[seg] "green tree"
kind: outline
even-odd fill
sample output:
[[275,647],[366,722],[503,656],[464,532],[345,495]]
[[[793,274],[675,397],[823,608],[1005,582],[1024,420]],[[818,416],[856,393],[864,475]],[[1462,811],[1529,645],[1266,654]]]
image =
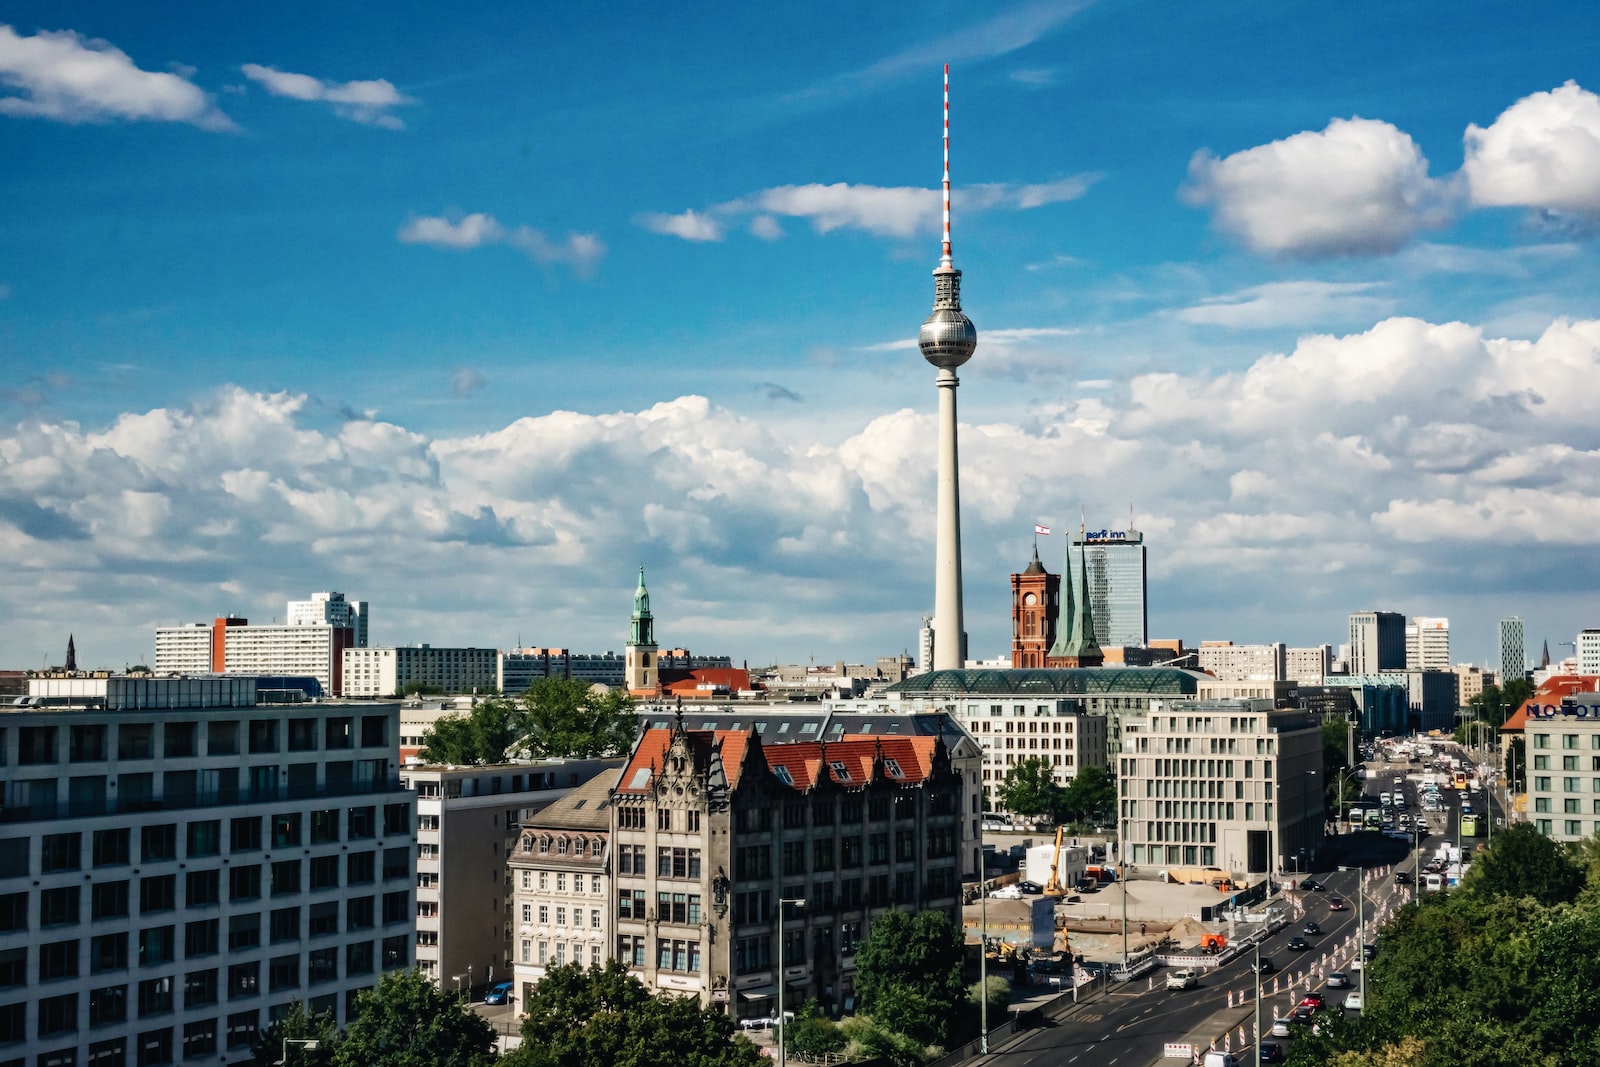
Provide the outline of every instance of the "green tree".
[[289,1062],[293,1067],[332,1067],[339,1035],[330,1015],[325,1013],[310,1016],[301,1001],[293,1000],[285,1014],[262,1032],[253,1048],[253,1063],[263,1066],[280,1062],[284,1057],[285,1039],[301,1041],[313,1040],[318,1042],[318,1047],[314,1049],[300,1045],[290,1049]]
[[1528,896],[1546,905],[1572,902],[1583,887],[1584,875],[1563,847],[1539,832],[1532,824],[1524,822],[1511,825],[1493,839],[1492,845],[1473,862],[1466,878],[1473,891],[1481,897],[1505,896],[1516,897]]
[[513,720],[520,746],[531,758],[588,758],[619,755],[630,748],[638,731],[633,698],[622,690],[599,690],[578,679],[547,677],[538,680],[523,694]]
[[611,1067],[650,1067],[667,1061],[691,1067],[757,1067],[763,1059],[753,1044],[734,1034],[731,1018],[712,1008],[702,1008],[697,998],[653,994],[616,959],[602,967],[573,964],[548,969],[527,1000],[521,1047],[499,1060],[501,1067],[587,1067],[601,1063]]
[[1031,757],[1014,765],[1007,770],[1003,781],[996,791],[1008,811],[1023,818],[1049,817],[1053,822],[1062,811],[1065,794],[1064,788],[1055,782],[1049,761],[1043,757]]
[[333,1067],[485,1067],[493,1061],[495,1038],[491,1025],[453,994],[442,991],[418,969],[387,973],[374,989],[362,991],[357,998],[357,1017],[349,1024],[335,1052]]
[[517,720],[519,713],[517,705],[500,697],[479,701],[466,716],[454,715],[440,718],[424,734],[420,757],[427,762],[463,765],[478,765],[504,762],[508,750],[517,738]]
[[848,1040],[846,1055],[849,1060],[873,1060],[882,1062],[894,1067],[919,1067],[928,1057],[929,1050],[921,1043],[909,1036],[880,1025],[878,1021],[865,1015],[856,1015],[842,1021],[839,1028]]
[[1116,784],[1111,772],[1106,768],[1097,766],[1083,767],[1065,788],[1061,808],[1062,813],[1068,821],[1091,823],[1108,822],[1114,818],[1116,807]]
[[844,1050],[848,1042],[846,1037],[839,1027],[825,1017],[815,1000],[807,1000],[795,1014],[795,1019],[781,1030],[786,1050],[791,1054],[815,1060],[823,1060]]
[[951,1037],[951,1021],[960,1017],[967,990],[961,978],[965,933],[942,912],[926,911],[912,915],[895,909],[876,918],[857,950],[856,990],[864,1012],[881,1025],[924,1044],[945,1044]]

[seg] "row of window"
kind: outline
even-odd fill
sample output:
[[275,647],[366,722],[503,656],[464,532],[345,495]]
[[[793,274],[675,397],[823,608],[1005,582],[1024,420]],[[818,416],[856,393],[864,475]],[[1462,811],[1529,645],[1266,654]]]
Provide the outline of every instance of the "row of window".
[[[883,865],[890,863],[890,834],[874,832],[863,839],[860,835],[783,842],[781,848],[781,871],[785,876],[805,873],[809,871],[820,872]],[[768,845],[749,845],[736,848],[734,858],[734,877],[739,880],[768,878],[772,875],[772,847]],[[924,854],[933,857],[953,855],[956,844],[956,827],[931,827],[925,835]],[[896,830],[893,835],[893,858],[895,862],[913,862],[918,858],[917,835],[912,829]]]
[[[1561,747],[1569,751],[1581,748],[1581,734],[1562,734],[1561,739]],[[1545,733],[1534,733],[1533,738],[1533,748],[1538,749],[1547,749],[1551,747],[1552,735]],[[1590,748],[1596,750],[1600,750],[1600,733],[1589,733],[1591,741]]]
[[[1581,769],[1581,757],[1575,756],[1562,756],[1562,770],[1575,771]],[[1547,770],[1551,769],[1550,759],[1549,755],[1534,755],[1533,760],[1534,770]],[[1600,773],[1600,756],[1591,756],[1590,761],[1590,770]]]
[[[568,908],[560,905],[554,906],[539,904],[536,910],[538,924],[550,926],[552,910],[554,914],[554,926],[567,926]],[[602,924],[602,911],[598,908],[588,909],[589,928],[600,929]],[[534,921],[535,906],[525,902],[521,907],[521,922],[528,925]],[[584,925],[585,909],[578,907],[571,908],[572,925],[580,927]]]
[[[57,889],[45,889],[38,897],[38,928],[45,930],[82,924],[81,886],[63,886]],[[130,889],[125,881],[109,881],[90,887],[90,914],[93,921],[127,917],[130,912]],[[139,914],[173,911],[170,895],[174,888],[171,875],[165,875],[166,880],[139,879]],[[7,893],[0,897],[0,934],[30,928],[26,893]],[[236,949],[259,943],[261,911],[229,916],[229,948]],[[338,933],[339,901],[325,901],[310,905],[310,935]],[[272,910],[273,941],[292,941],[299,936],[299,905]],[[365,929],[373,925],[374,898],[362,896],[345,900],[346,929]],[[401,892],[382,895],[382,922],[403,923],[410,914],[411,893]],[[216,930],[217,918],[199,918],[186,924],[187,945],[207,944],[195,931]],[[123,945],[122,966],[126,966],[126,932],[94,937],[92,945]],[[254,876],[241,880],[259,890],[259,867],[253,867]],[[141,938],[155,931],[173,931],[174,926],[153,926],[141,932]],[[245,928],[259,931],[245,940]],[[190,878],[215,872],[194,872]],[[98,948],[90,956],[102,958]],[[147,951],[141,946],[141,964]],[[188,955],[199,952],[193,946]]]
[[[569,961],[568,943],[560,941],[552,942],[545,940],[522,939],[520,943],[520,962],[527,964],[536,963],[541,966],[561,966]],[[570,945],[570,962],[581,964],[585,961],[585,944],[576,942]],[[589,964],[596,967],[601,963],[602,947],[598,944],[589,944],[587,951]]]
[[[1567,814],[1578,814],[1582,812],[1581,800],[1574,797],[1567,797],[1562,800],[1562,811]],[[1548,797],[1534,797],[1535,811],[1539,813],[1549,813],[1553,811],[1552,798]],[[1591,814],[1600,815],[1600,798],[1591,801]]]
[[[190,758],[200,756],[200,726],[204,726],[206,756],[240,755],[241,737],[249,754],[279,753],[281,737],[287,741],[287,751],[317,751],[319,732],[324,750],[355,748],[356,724],[354,717],[331,717],[327,718],[253,719],[242,724],[236,720],[215,720],[201,724],[190,721],[161,723],[145,722],[91,723],[62,727],[55,725],[17,726],[18,765],[49,765],[61,762],[60,744],[64,736],[68,763]],[[362,747],[388,747],[388,717],[382,715],[360,717],[360,743]],[[5,728],[0,728],[0,757],[6,750]]]
[[[1576,838],[1585,836],[1584,824],[1581,820],[1569,819],[1563,822],[1563,834],[1568,837]],[[1539,832],[1547,836],[1551,836],[1555,833],[1553,820],[1547,819],[1536,819],[1535,825]],[[1594,824],[1594,833],[1600,834],[1600,821]]]
[[[1561,791],[1567,793],[1578,793],[1583,792],[1583,779],[1576,777],[1563,777]],[[1553,792],[1553,779],[1549,776],[1538,775],[1533,778],[1532,791],[1537,792]],[[1593,793],[1600,794],[1600,779],[1592,779]]]
[[[553,872],[554,892],[567,893],[568,872]],[[552,881],[552,872],[540,870],[537,874],[537,888],[541,891],[549,891]],[[587,876],[588,893],[599,895],[602,891],[602,878],[598,873]],[[586,879],[582,873],[572,873],[571,878],[572,892],[582,895],[585,891]],[[525,891],[531,891],[534,887],[535,880],[533,871],[524,869],[521,873],[521,888]]]
[[[318,845],[340,841],[341,810],[321,809],[306,817],[298,812],[273,815],[236,817],[228,821],[229,855],[304,844],[303,826],[309,822],[309,844]],[[89,834],[76,831],[40,837],[40,874],[83,870],[85,842],[89,843],[89,863],[94,869],[131,864],[133,830],[125,827],[96,830]],[[140,827],[138,832],[140,864],[178,860],[179,826],[169,823]],[[222,820],[202,820],[188,823],[183,831],[185,859],[214,857],[221,854]],[[0,839],[0,876],[24,877],[31,869],[32,839],[23,837]],[[376,838],[376,808],[369,806],[348,808],[343,814],[350,841]],[[384,806],[384,835],[408,835],[410,806],[402,803]]]

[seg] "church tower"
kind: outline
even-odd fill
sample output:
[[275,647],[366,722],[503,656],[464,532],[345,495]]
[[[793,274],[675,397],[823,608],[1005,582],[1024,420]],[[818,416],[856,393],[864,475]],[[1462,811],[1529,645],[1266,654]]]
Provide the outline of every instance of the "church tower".
[[629,692],[637,696],[654,696],[659,690],[658,648],[653,633],[653,621],[643,567],[641,567],[631,620],[629,640],[625,652],[625,683]]
[[1035,544],[1031,561],[1022,572],[1011,574],[1013,636],[1012,655],[1012,668],[1044,668],[1055,634],[1055,613],[1060,584],[1060,576],[1049,573],[1042,564]]
[[1069,537],[1064,572],[1061,578],[1060,612],[1056,628],[1055,640],[1050,649],[1046,665],[1053,668],[1097,667],[1103,665],[1104,657],[1096,639],[1088,585],[1086,556],[1080,556],[1077,588],[1074,588],[1071,541]]

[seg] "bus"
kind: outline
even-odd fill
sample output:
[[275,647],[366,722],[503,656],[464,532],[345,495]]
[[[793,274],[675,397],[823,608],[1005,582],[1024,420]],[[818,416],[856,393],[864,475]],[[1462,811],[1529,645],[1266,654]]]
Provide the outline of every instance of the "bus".
[[1460,836],[1464,838],[1479,836],[1480,830],[1479,816],[1475,813],[1463,813],[1460,817]]
[[1456,791],[1466,791],[1468,777],[1464,770],[1456,770],[1453,774],[1453,785]]
[[1382,832],[1383,827],[1382,824],[1383,815],[1381,810],[1377,808],[1369,808],[1365,810],[1365,830],[1373,832]]

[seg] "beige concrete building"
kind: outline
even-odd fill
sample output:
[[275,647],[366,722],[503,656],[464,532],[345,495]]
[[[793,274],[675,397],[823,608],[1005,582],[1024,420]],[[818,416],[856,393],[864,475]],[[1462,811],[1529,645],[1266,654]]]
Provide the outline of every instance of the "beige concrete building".
[[1282,642],[1254,645],[1236,645],[1229,641],[1203,641],[1198,651],[1198,662],[1200,669],[1223,681],[1253,681],[1272,682],[1285,678],[1285,647]]

